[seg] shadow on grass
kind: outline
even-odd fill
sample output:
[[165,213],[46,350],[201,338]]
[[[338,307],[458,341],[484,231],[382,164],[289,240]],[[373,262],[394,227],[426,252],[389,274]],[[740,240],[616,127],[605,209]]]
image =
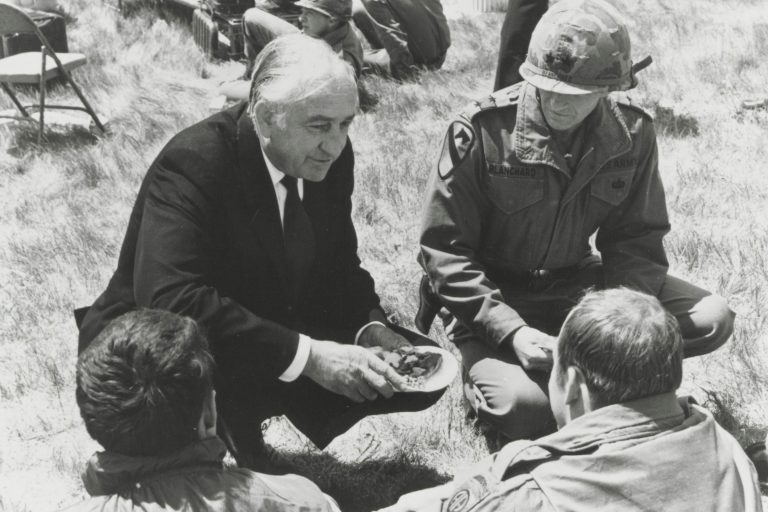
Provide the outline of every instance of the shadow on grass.
[[362,112],[366,113],[375,109],[379,102],[379,97],[373,90],[371,82],[364,77],[358,81],[358,87],[359,107]]
[[50,128],[46,127],[42,144],[38,144],[38,132],[37,123],[29,122],[20,122],[16,126],[10,127],[10,141],[8,154],[16,158],[22,158],[37,153],[44,153],[54,155],[68,151],[75,147],[80,147],[95,144],[99,139],[96,135],[86,128],[79,126]]
[[743,417],[738,412],[743,401],[727,392],[703,389],[706,399],[702,405],[708,409],[713,415],[718,423],[725,429],[731,433],[744,448],[758,441],[765,439],[766,433],[764,428],[754,424]]
[[450,480],[451,476],[437,471],[418,457],[408,453],[401,453],[389,459],[370,459],[359,462],[343,462],[326,453],[306,453],[286,454],[278,454],[278,463],[288,471],[307,477],[318,485],[323,491],[336,499],[341,509],[346,512],[365,512],[379,509],[393,504],[403,494],[442,484]]
[[179,21],[188,23],[192,21],[193,10],[184,4],[159,0],[123,0],[121,15],[125,18],[131,18],[145,16],[156,16],[169,21]]
[[660,132],[675,138],[680,138],[690,136],[699,136],[699,122],[694,116],[683,112],[678,112],[673,108],[656,103],[652,105],[652,109],[655,123]]

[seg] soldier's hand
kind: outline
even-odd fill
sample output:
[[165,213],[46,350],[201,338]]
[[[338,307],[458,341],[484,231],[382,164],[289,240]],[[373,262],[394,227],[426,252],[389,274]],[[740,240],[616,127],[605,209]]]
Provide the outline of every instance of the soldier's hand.
[[547,370],[551,369],[553,363],[552,352],[554,349],[557,338],[548,335],[536,329],[526,326],[524,326],[515,333],[512,340],[512,347],[525,370]]
[[396,349],[412,349],[412,344],[403,337],[392,330],[382,325],[374,324],[367,327],[361,334],[358,340],[358,345],[366,347],[380,347],[385,350],[392,351]]
[[405,389],[407,385],[404,379],[390,366],[369,350],[361,346],[345,345],[330,341],[312,340],[308,361],[302,373],[326,389],[345,396],[358,403],[376,399],[379,395],[389,398],[394,392]]

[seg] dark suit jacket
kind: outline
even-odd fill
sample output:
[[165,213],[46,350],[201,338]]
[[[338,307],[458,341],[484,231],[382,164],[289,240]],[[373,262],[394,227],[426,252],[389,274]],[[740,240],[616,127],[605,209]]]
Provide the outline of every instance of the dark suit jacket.
[[166,145],[150,168],[139,191],[119,257],[118,267],[105,292],[92,305],[81,326],[79,347],[81,352],[110,321],[125,312],[140,307],[165,309],[194,318],[207,330],[218,366],[229,379],[276,378],[287,368],[296,353],[299,331],[316,338],[350,342],[357,330],[368,321],[369,312],[380,305],[371,276],[361,267],[357,254],[357,238],[351,218],[354,157],[349,141],[323,182],[305,182],[303,205],[313,225],[317,245],[315,261],[298,299],[289,297],[281,225],[275,192],[251,121],[243,103],[211,117],[179,133]]

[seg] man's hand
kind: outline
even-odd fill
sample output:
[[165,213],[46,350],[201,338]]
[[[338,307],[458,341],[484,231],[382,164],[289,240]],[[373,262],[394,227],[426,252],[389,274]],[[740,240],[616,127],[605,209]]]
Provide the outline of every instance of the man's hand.
[[385,350],[392,351],[399,348],[403,348],[408,349],[412,348],[412,344],[403,337],[385,326],[374,324],[365,328],[358,340],[359,345],[365,347],[380,347]]
[[345,396],[358,403],[376,399],[379,395],[389,398],[394,392],[405,389],[407,385],[404,379],[390,366],[369,350],[361,346],[347,345],[329,341],[312,340],[309,358],[302,373],[326,389]]
[[551,369],[553,363],[552,352],[554,349],[557,338],[548,335],[536,329],[526,326],[524,326],[514,333],[512,341],[512,347],[525,370],[547,370]]

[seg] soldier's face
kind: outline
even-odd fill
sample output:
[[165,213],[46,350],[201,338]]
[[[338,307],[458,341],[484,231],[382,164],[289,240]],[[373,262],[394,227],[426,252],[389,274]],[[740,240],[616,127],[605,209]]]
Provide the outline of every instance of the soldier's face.
[[605,97],[609,93],[602,92],[579,95],[569,95],[557,93],[540,89],[539,94],[540,102],[543,114],[548,125],[553,129],[559,131],[566,131],[574,128],[581,124],[584,120],[595,108],[600,100]]
[[347,77],[340,77],[327,82],[315,91],[309,97],[291,104],[286,112],[277,115],[266,113],[257,105],[257,117],[259,117],[259,132],[264,150],[271,161],[278,169],[288,175],[311,181],[320,181],[324,179],[332,163],[338,158],[346,144],[348,130],[357,110],[357,90],[353,81]]
[[302,8],[302,13],[300,16],[300,20],[302,27],[302,31],[308,36],[319,38],[331,30],[333,23],[333,19],[317,11],[311,10],[313,9]]

